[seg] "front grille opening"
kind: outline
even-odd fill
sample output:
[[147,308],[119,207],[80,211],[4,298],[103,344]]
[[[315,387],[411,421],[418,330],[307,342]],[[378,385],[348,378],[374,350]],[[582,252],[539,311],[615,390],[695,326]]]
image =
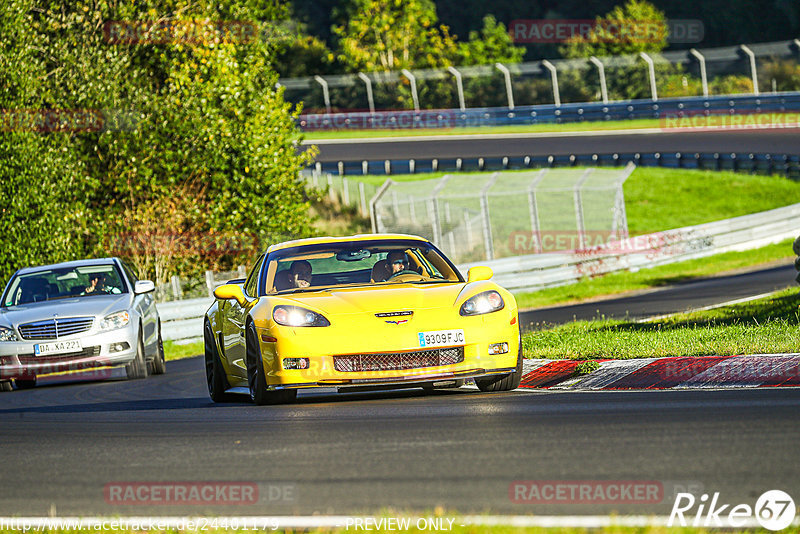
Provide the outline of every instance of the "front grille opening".
[[342,355],[334,356],[334,368],[339,372],[356,372],[394,370],[401,370],[434,367],[454,364],[464,362],[464,347],[451,347],[450,348],[432,349],[399,353]]
[[82,350],[68,353],[43,356],[37,356],[31,353],[19,355],[20,362],[21,364],[30,363],[40,363],[59,362],[79,358],[100,356],[101,346],[92,346],[90,347],[86,347]]
[[77,317],[73,318],[60,318],[23,324],[18,328],[23,339],[30,340],[49,340],[80,333],[90,330],[93,323],[93,317]]

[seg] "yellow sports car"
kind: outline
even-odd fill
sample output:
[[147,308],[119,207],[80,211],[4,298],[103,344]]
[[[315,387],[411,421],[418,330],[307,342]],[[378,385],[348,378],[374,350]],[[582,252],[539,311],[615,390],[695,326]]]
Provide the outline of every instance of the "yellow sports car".
[[205,362],[209,394],[215,402],[228,401],[238,388],[246,388],[256,404],[291,402],[300,388],[383,389],[402,387],[458,387],[471,377],[482,391],[514,390],[520,383],[522,356],[517,304],[511,293],[491,281],[492,271],[487,267],[471,267],[466,280],[442,252],[426,239],[408,235],[376,234],[305,239],[272,245],[258,260],[246,279],[218,287],[214,292],[216,299],[206,314],[204,328]]

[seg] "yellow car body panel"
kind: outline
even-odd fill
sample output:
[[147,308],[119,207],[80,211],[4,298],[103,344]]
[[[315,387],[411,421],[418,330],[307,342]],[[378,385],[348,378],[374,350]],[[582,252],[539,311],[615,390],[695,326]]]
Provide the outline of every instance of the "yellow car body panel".
[[[246,323],[252,323],[258,338],[258,348],[268,389],[364,386],[399,386],[512,373],[517,368],[521,354],[517,304],[512,294],[490,280],[470,281],[462,280],[428,284],[382,282],[358,286],[325,287],[294,293],[265,294],[247,299],[240,308],[234,299],[218,299],[207,313],[207,322],[213,332],[227,381],[232,386],[247,386],[247,371],[244,359],[245,335]],[[295,241],[271,246],[267,253],[311,245],[321,245],[395,239],[426,241],[420,237],[382,234],[339,238],[321,238]],[[277,323],[273,317],[274,308],[281,305],[299,307],[321,315],[328,320],[329,326],[286,326]],[[383,368],[367,370],[337,370],[336,357],[355,362],[371,355],[390,360],[394,356],[411,358],[411,368]],[[461,307],[469,298],[488,291],[497,291],[504,302],[502,309],[480,315],[460,315]],[[425,346],[420,334],[433,332],[463,330],[463,342],[431,348]],[[424,361],[426,351],[436,351],[450,347],[463,352],[463,360],[441,366]],[[303,369],[284,368],[286,358],[308,358],[309,366]],[[507,351],[501,354],[489,354],[489,345],[507,343]]]

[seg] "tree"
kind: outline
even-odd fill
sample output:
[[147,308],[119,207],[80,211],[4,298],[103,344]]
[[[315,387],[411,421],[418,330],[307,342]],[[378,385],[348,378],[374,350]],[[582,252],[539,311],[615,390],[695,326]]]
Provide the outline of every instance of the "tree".
[[340,60],[354,71],[387,71],[404,69],[445,67],[451,65],[456,54],[456,45],[446,26],[439,25],[434,5],[431,0],[351,0],[344,11],[344,23],[334,28],[334,33],[338,38]]

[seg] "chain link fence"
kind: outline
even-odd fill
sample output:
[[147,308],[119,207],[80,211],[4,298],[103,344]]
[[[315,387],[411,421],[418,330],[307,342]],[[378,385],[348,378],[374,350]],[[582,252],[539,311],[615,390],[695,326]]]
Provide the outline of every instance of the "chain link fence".
[[623,168],[549,168],[534,171],[448,174],[438,179],[403,182],[388,179],[378,190],[371,202],[372,231],[383,233],[406,233],[426,237],[443,249],[454,262],[463,263],[530,254],[583,250],[600,244],[626,239],[628,234],[622,185],[635,168],[632,163]]

